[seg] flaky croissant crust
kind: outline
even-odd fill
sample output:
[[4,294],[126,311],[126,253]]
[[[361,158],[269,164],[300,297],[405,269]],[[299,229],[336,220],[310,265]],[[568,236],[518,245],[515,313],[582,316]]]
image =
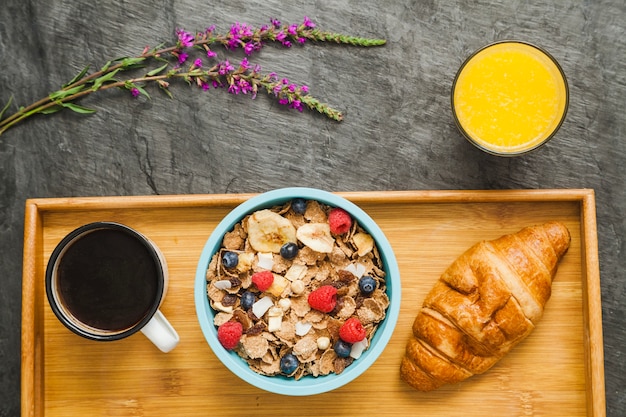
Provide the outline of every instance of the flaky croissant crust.
[[466,251],[449,266],[426,297],[412,327],[412,336],[408,342],[400,370],[401,377],[409,384],[420,391],[431,391],[445,384],[455,383],[486,371],[532,331],[542,315],[544,307],[551,294],[551,284],[557,270],[558,262],[568,250],[571,238],[567,227],[559,222],[551,222],[525,228],[516,233],[503,236],[495,240],[479,242]]

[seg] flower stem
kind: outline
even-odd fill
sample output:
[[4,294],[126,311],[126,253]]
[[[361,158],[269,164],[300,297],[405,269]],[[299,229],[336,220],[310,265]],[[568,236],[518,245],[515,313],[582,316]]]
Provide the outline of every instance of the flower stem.
[[[259,88],[265,89],[267,93],[278,98],[279,102],[301,111],[303,105],[336,121],[344,119],[342,113],[308,94],[308,87],[299,87],[283,79],[279,81],[275,74],[261,75],[257,65],[252,70],[246,58],[236,70],[226,60],[206,70],[201,69],[202,61],[197,58],[187,71],[181,68],[188,56],[187,51],[194,49],[205,52],[208,59],[217,55],[211,49],[211,45],[218,44],[230,50],[242,47],[247,55],[261,48],[265,42],[279,42],[286,47],[291,47],[293,43],[303,44],[307,41],[334,43],[366,47],[385,45],[385,39],[371,39],[318,30],[306,16],[304,22],[298,25],[282,25],[276,20],[257,29],[238,23],[232,25],[230,31],[224,34],[215,33],[213,27],[193,35],[182,30],[177,30],[178,41],[173,45],[145,49],[139,56],[122,58],[110,61],[97,71],[88,74],[88,67],[60,89],[4,118],[4,113],[11,107],[12,99],[0,110],[0,135],[15,125],[36,114],[48,114],[67,108],[79,113],[91,113],[95,111],[73,104],[77,100],[98,91],[119,88],[130,90],[133,96],[140,94],[150,97],[143,88],[144,84],[156,82],[170,96],[168,79],[181,78],[190,84],[194,82],[205,90],[211,83],[214,87],[229,86],[228,91],[235,94],[251,92],[254,99]],[[122,80],[117,77],[124,71],[143,67],[155,61],[158,66],[141,76]],[[172,60],[179,62],[174,66]]]

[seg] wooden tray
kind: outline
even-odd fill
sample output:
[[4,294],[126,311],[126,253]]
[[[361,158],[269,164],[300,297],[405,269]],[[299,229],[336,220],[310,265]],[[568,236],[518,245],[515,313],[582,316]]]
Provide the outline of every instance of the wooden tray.
[[[340,193],[363,208],[383,229],[396,253],[402,277],[402,307],[395,333],[379,360],[355,381],[335,391],[311,397],[295,397],[270,394],[250,386],[231,373],[217,359],[205,341],[196,318],[193,296],[194,275],[200,253],[214,226],[233,208],[253,195],[214,195],[35,199],[26,201],[22,325],[22,416],[188,416],[293,415],[304,416],[337,415],[354,416],[376,415],[473,416],[605,416],[605,406],[601,311],[594,194],[592,190],[513,190],[509,191],[417,191]],[[444,269],[462,252],[478,240],[495,238],[528,225],[554,219],[563,221],[572,233],[572,245],[561,263],[542,322],[530,336],[487,373],[431,393],[417,393],[399,379],[399,366],[414,318],[427,292]],[[64,235],[80,225],[97,220],[111,220],[128,224],[150,237],[164,253],[170,267],[170,289],[161,309],[180,333],[181,343],[169,354],[161,353],[140,333],[118,342],[104,343],[85,340],[67,331],[54,316],[45,297],[44,272],[50,253]]]

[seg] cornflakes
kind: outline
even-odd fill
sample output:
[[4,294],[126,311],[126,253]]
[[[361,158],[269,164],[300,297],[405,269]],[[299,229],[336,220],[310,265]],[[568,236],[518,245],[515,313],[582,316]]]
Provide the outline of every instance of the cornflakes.
[[[235,350],[254,372],[269,376],[282,374],[280,360],[286,354],[294,354],[298,361],[298,369],[288,374],[296,380],[310,374],[314,377],[343,372],[367,347],[379,324],[385,317],[389,302],[386,290],[384,266],[373,238],[354,220],[349,231],[341,235],[334,235],[328,232],[328,215],[331,207],[313,200],[308,200],[304,212],[297,213],[291,206],[291,202],[264,211],[262,216],[251,214],[245,217],[229,232],[224,235],[221,248],[212,258],[206,272],[207,294],[211,307],[215,310],[214,325],[218,327],[229,321],[238,321],[243,325],[244,332]],[[358,318],[366,330],[366,339],[353,345],[354,356],[340,357],[333,349],[339,338],[339,330],[344,322],[351,317]],[[310,308],[307,295],[322,285],[331,285],[337,290],[335,307],[329,314]],[[270,269],[274,277],[272,285],[264,292],[259,291],[251,280],[252,273]],[[367,296],[359,290],[359,279],[366,274],[377,282],[377,289]],[[289,260],[274,249],[287,242],[298,244],[298,253]],[[228,269],[220,259],[227,250],[238,254],[238,264]],[[301,238],[293,239],[295,232],[303,226]],[[263,299],[263,307],[253,305]]]

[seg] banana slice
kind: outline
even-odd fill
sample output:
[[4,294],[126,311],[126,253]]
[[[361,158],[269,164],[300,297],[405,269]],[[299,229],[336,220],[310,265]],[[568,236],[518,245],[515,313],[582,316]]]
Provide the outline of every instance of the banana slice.
[[335,241],[331,234],[329,225],[326,223],[308,223],[299,227],[296,234],[297,238],[304,244],[316,252],[325,253],[330,253],[333,249]]
[[357,252],[359,256],[363,256],[370,252],[374,246],[374,241],[372,237],[368,234],[363,232],[358,232],[353,237],[353,241],[357,248]]
[[243,252],[245,253],[240,253],[238,257],[238,263],[236,267],[237,272],[242,273],[249,270],[251,268],[255,255],[253,252]]
[[253,249],[258,252],[266,252],[279,253],[281,248],[285,243],[292,242],[296,242],[296,229],[289,220],[274,212],[266,209],[255,212],[248,218],[248,232],[249,242]]

